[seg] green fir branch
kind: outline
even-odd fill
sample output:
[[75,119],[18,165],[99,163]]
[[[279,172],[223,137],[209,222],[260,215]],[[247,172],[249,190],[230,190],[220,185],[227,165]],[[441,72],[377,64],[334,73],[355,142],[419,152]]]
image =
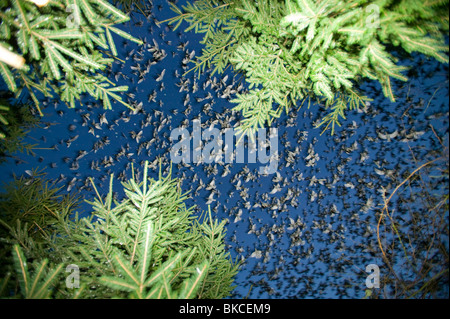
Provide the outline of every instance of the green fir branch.
[[263,0],[256,3],[249,0],[226,1],[198,0],[179,8],[171,3],[175,16],[165,21],[178,27],[184,22],[189,23],[184,32],[192,31],[205,34],[202,41],[205,47],[195,61],[195,66],[186,72],[196,71],[199,77],[206,69],[221,73],[230,65],[245,75],[250,92],[236,94],[234,110],[241,112],[244,119],[240,121],[239,133],[252,135],[259,127],[270,125],[275,118],[280,115],[279,110],[287,112],[307,95],[317,100],[324,99],[329,108],[334,103],[331,114],[324,117],[320,126],[330,128],[333,135],[336,126],[349,110],[355,107],[347,102],[367,99],[359,95],[356,85],[363,77],[380,82],[385,96],[394,102],[395,98],[392,88],[392,80],[408,81],[403,72],[408,68],[397,65],[394,56],[386,50],[389,45],[400,46],[407,52],[418,52],[434,58],[443,63],[448,63],[448,48],[444,41],[444,36],[448,31],[448,0],[432,2],[412,1],[389,2],[379,1],[372,3],[360,0],[347,1],[327,0],[316,2],[305,0],[289,0],[283,1]]

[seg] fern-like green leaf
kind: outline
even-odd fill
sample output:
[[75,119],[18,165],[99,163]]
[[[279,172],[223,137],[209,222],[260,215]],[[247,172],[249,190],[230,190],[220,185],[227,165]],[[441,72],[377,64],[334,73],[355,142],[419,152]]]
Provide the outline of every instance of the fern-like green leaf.
[[184,281],[182,289],[179,295],[178,294],[178,298],[183,299],[191,299],[195,297],[198,290],[199,289],[203,279],[204,279],[208,271],[209,265],[209,263],[206,259],[202,264],[197,267],[195,267],[195,273],[192,277],[187,280]]

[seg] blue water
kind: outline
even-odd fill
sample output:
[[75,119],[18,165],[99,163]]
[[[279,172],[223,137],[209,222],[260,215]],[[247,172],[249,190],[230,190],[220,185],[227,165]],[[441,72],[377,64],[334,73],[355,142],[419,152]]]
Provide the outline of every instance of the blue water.
[[[278,128],[279,174],[282,180],[274,183],[277,173],[266,176],[258,174],[261,163],[230,163],[230,173],[223,177],[224,165],[215,163],[185,166],[172,164],[172,177],[183,178],[182,189],[192,195],[187,201],[188,206],[197,205],[197,213],[208,209],[206,203],[212,191],[202,188],[196,192],[201,180],[206,186],[214,179],[217,190],[211,208],[215,218],[228,218],[226,242],[232,257],[246,260],[236,278],[233,298],[294,298],[360,298],[364,296],[367,264],[380,265],[382,274],[387,272],[378,256],[366,250],[368,243],[376,247],[375,227],[377,207],[383,202],[379,192],[381,186],[394,188],[402,179],[394,180],[376,173],[375,168],[395,170],[399,176],[407,170],[411,171],[425,162],[430,152],[442,148],[435,137],[430,124],[448,148],[448,67],[418,54],[411,59],[403,59],[401,63],[414,68],[419,75],[408,83],[394,82],[394,91],[398,101],[392,103],[384,96],[379,83],[367,82],[362,87],[365,94],[373,99],[366,112],[349,111],[333,137],[312,126],[328,112],[318,105],[304,106],[297,112],[282,115],[273,125]],[[66,190],[75,176],[76,182],[71,190],[90,200],[95,196],[87,177],[93,177],[100,191],[107,193],[110,173],[114,173],[114,189],[119,199],[122,195],[119,176],[131,178],[131,167],[140,168],[145,160],[156,165],[150,176],[158,177],[157,159],[161,157],[164,171],[168,172],[170,164],[170,132],[188,118],[188,131],[192,133],[192,121],[201,113],[201,122],[209,128],[209,122],[222,114],[231,117],[233,126],[241,117],[231,113],[232,103],[217,96],[226,87],[202,89],[209,73],[197,79],[192,72],[187,75],[189,91],[180,91],[181,77],[176,77],[174,72],[183,73],[182,62],[186,52],[176,47],[189,40],[186,50],[201,54],[200,35],[169,30],[165,24],[159,28],[151,18],[149,22],[139,14],[135,14],[133,20],[120,28],[152,45],[154,39],[168,56],[153,66],[141,84],[131,68],[146,63],[153,57],[148,45],[140,47],[130,41],[125,47],[123,39],[115,37],[120,59],[126,63],[113,63],[110,79],[118,85],[128,85],[135,96],[134,101],[143,103],[143,112],[134,115],[120,103],[114,103],[112,111],[104,111],[100,103],[86,99],[74,110],[55,100],[43,100],[45,104],[43,121],[54,124],[30,132],[29,141],[54,150],[35,150],[36,157],[15,153],[16,158],[0,166],[2,181],[12,180],[13,174],[22,175],[26,170],[38,167],[44,169],[50,179],[61,180],[58,184]],[[380,139],[378,133],[384,129],[389,134],[397,130],[407,133],[424,131],[421,136],[406,143],[400,135],[389,141]],[[154,1],[153,15],[160,21],[173,15],[166,3]],[[306,159],[310,146],[319,157],[315,165],[309,167]],[[212,76],[219,82],[222,76],[228,75],[226,86],[232,83],[234,74],[229,68],[225,74]],[[185,116],[183,102],[189,92],[192,110]],[[99,129],[91,129],[103,113],[108,122]],[[366,213],[360,210],[369,198],[373,199],[373,209]],[[138,154],[139,145],[154,139],[151,146]],[[138,143],[131,134],[142,130],[142,137]],[[148,102],[148,95],[157,91],[156,102]],[[161,83],[154,80],[165,68],[165,74]],[[209,91],[214,97],[197,103],[196,98],[205,98]],[[85,204],[80,208],[85,216],[89,213],[89,205]],[[298,151],[291,163],[287,161],[289,152],[294,152]],[[99,141],[107,142],[95,152],[94,144]],[[249,257],[257,250],[262,251],[262,258]],[[120,77],[116,82],[114,74],[119,71],[129,78]],[[212,103],[210,112],[202,112],[206,103]],[[142,61],[135,61],[132,55],[142,53]],[[282,190],[269,194],[278,182]],[[288,229],[292,220],[299,222],[295,229]],[[115,159],[123,146],[126,155]],[[148,126],[141,126],[148,116],[152,116]],[[90,120],[83,126],[83,118],[90,115]],[[417,163],[413,159],[410,149],[414,149]],[[77,139],[68,145],[67,141],[77,135]],[[234,222],[241,209],[241,220]],[[90,167],[97,161],[98,171]],[[143,26],[135,26],[136,21],[143,21]],[[313,176],[322,182],[311,183]],[[249,233],[251,225],[255,225],[255,232]],[[85,150],[86,155],[74,161]],[[199,91],[193,92],[194,81]],[[240,192],[246,189],[248,198]],[[238,86],[240,77],[234,78]],[[267,202],[268,207],[258,207]],[[70,132],[69,125],[76,125]],[[113,163],[107,163],[110,156]]]

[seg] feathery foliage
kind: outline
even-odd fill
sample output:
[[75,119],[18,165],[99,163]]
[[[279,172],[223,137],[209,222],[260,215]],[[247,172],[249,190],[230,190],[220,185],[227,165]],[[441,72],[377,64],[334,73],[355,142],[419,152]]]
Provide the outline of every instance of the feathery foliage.
[[[52,274],[51,288],[56,298],[76,297],[81,298],[220,298],[228,296],[233,288],[232,283],[240,263],[231,261],[224,245],[225,221],[219,222],[212,218],[210,211],[200,219],[192,215],[192,208],[187,209],[184,203],[186,198],[170,175],[163,177],[160,169],[159,180],[147,179],[147,163],[145,163],[143,181],[138,181],[133,178],[123,183],[126,196],[120,203],[112,198],[112,175],[109,193],[103,198],[93,186],[98,196],[91,204],[93,211],[89,218],[72,217],[71,198],[65,198],[64,205],[55,188],[40,188],[44,185],[40,178],[34,177],[29,184],[18,182],[7,190],[0,203],[0,207],[12,206],[9,210],[2,210],[0,218],[2,245],[2,260],[9,260],[2,269],[2,273],[11,273],[1,282],[8,287],[3,289],[3,297],[28,296],[23,290],[15,291],[16,281],[27,276],[24,271],[12,266],[19,255],[17,247],[24,251],[24,256],[37,264],[37,269],[51,267],[47,274]],[[65,280],[54,280],[61,265],[76,265],[80,270],[80,290],[73,291],[64,286]],[[36,281],[42,297],[50,296],[48,280],[42,281],[40,276]],[[34,202],[41,195],[43,203],[31,205],[14,200],[22,194]],[[11,245],[14,251],[10,256]]]
[[165,21],[178,27],[185,21],[190,25],[184,30],[204,34],[202,42],[205,46],[200,56],[194,61],[195,65],[191,70],[200,74],[207,69],[212,69],[212,74],[222,72],[231,64],[235,70],[244,74],[249,86],[249,92],[237,93],[232,102],[236,103],[235,110],[240,111],[244,117],[239,128],[241,133],[254,133],[259,126],[270,125],[283,111],[288,112],[300,102],[315,100],[331,110],[318,126],[330,127],[333,134],[341,118],[345,118],[345,112],[365,105],[370,99],[359,92],[357,85],[364,79],[376,80],[381,84],[385,96],[394,102],[395,98],[391,88],[391,80],[408,80],[402,73],[407,67],[396,65],[397,59],[387,50],[397,46],[409,53],[418,52],[434,58],[443,63],[448,63],[448,48],[444,40],[444,34],[448,34],[448,0],[431,1],[374,1],[356,0],[348,1],[326,0],[317,1],[303,0],[262,0],[257,2],[249,0],[197,0],[180,8],[171,2],[172,10],[178,15]]
[[37,144],[26,143],[24,140],[29,130],[39,126],[41,124],[39,118],[30,112],[31,104],[29,103],[22,104],[9,98],[8,98],[11,92],[7,92],[0,92],[0,155],[0,163],[5,161],[6,157],[13,157],[13,154],[17,152],[25,152],[28,154],[33,154],[33,149],[36,149]]
[[[37,299],[50,298],[52,291],[52,285],[57,279],[57,277],[62,268],[61,264],[56,267],[51,269],[47,269],[48,262],[47,258],[34,265],[34,272],[30,272],[27,261],[19,245],[15,244],[13,248],[14,267],[18,277],[20,292],[21,296],[26,299]],[[10,276],[9,274],[1,280],[0,287],[0,294],[6,290]]]
[[[129,20],[129,17],[105,0],[51,0],[47,5],[39,7],[31,2],[22,0],[0,1],[0,48],[12,58],[0,59],[0,74],[9,89],[18,97],[27,93],[33,101],[38,112],[42,116],[39,101],[40,96],[51,97],[55,94],[72,109],[84,93],[102,101],[105,109],[111,109],[111,98],[130,108],[132,107],[124,102],[118,93],[128,90],[127,86],[116,86],[101,73],[113,59],[104,55],[118,55],[112,35],[116,34],[134,42],[142,42],[114,26]],[[13,64],[14,56],[21,62]]]

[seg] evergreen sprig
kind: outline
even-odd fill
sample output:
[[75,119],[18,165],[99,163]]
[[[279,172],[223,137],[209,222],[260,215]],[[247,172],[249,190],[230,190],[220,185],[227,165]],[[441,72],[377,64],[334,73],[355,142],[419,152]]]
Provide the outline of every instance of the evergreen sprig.
[[[37,148],[37,143],[33,144],[25,142],[24,139],[29,130],[41,126],[40,118],[32,114],[30,110],[31,104],[29,103],[22,104],[19,102],[13,103],[8,99],[0,98],[0,163],[6,160],[6,157],[13,157],[15,152],[25,152],[34,155],[33,150]],[[0,92],[3,96],[4,92]]]
[[165,21],[175,25],[175,29],[185,22],[189,24],[185,31],[193,30],[197,33],[204,33],[202,54],[194,62],[195,66],[191,70],[198,71],[199,76],[206,68],[212,68],[212,73],[223,72],[228,65],[232,65],[236,71],[244,73],[249,86],[249,92],[237,93],[232,102],[236,104],[235,110],[241,111],[244,117],[239,128],[241,133],[254,133],[258,127],[268,125],[284,111],[288,111],[305,100],[325,101],[325,107],[331,111],[318,125],[330,128],[333,133],[341,118],[345,118],[345,111],[363,106],[371,99],[362,95],[355,84],[366,78],[380,82],[385,96],[395,102],[392,86],[392,80],[408,81],[402,72],[408,68],[396,64],[397,60],[387,49],[391,46],[398,46],[408,53],[418,52],[434,58],[443,63],[448,63],[448,49],[443,36],[448,33],[448,0],[429,1],[374,1],[356,0],[348,1],[326,0],[317,1],[303,0],[264,0],[256,2],[249,0],[197,0],[180,8],[171,3],[172,10],[178,15]]
[[[148,165],[146,161],[142,182],[134,178],[122,183],[126,197],[119,202],[113,198],[113,176],[111,176],[108,195],[102,197],[93,183],[97,198],[91,203],[93,211],[89,217],[79,219],[69,206],[62,207],[59,197],[42,195],[46,198],[53,198],[56,202],[34,207],[34,213],[25,213],[19,202],[1,213],[0,224],[2,244],[0,251],[4,261],[12,260],[9,254],[11,245],[18,244],[30,261],[41,262],[45,258],[50,266],[73,264],[79,266],[81,287],[86,287],[76,293],[65,287],[63,281],[55,281],[52,286],[56,297],[99,298],[225,298],[235,287],[231,285],[241,263],[231,261],[229,253],[225,251],[225,221],[219,222],[212,218],[210,210],[206,216],[194,217],[191,208],[187,209],[184,203],[187,195],[181,193],[176,180],[169,176],[162,176],[161,169],[157,180],[148,178]],[[29,188],[35,194],[39,182],[15,184],[20,189],[8,188],[8,194],[2,197],[6,206],[12,194],[25,194]],[[11,273],[7,286],[11,287],[22,273],[13,270],[6,261],[1,273]],[[44,188],[41,192],[54,195],[52,188]],[[3,292],[8,296],[7,290]]]
[[0,46],[24,60],[23,65],[14,67],[10,60],[0,60],[0,73],[7,86],[18,98],[25,90],[33,101],[38,112],[42,116],[38,92],[47,97],[51,97],[55,94],[63,101],[73,108],[80,99],[81,95],[88,94],[97,99],[103,101],[104,109],[111,109],[111,99],[116,100],[128,107],[132,108],[128,103],[124,102],[117,92],[127,91],[127,87],[117,87],[101,73],[114,59],[105,57],[101,50],[110,50],[114,56],[118,54],[112,37],[112,33],[138,43],[142,42],[114,26],[129,20],[128,16],[123,13],[105,0],[62,0],[50,1],[46,6],[38,7],[34,3],[24,0],[0,1],[0,16],[2,21],[0,25]]
[[53,269],[47,269],[48,260],[44,259],[36,264],[34,267],[34,272],[30,274],[27,261],[19,245],[15,244],[13,248],[14,266],[19,279],[20,292],[25,299],[40,299],[49,298],[51,294],[52,283],[59,278],[57,277],[63,266],[62,263]]

